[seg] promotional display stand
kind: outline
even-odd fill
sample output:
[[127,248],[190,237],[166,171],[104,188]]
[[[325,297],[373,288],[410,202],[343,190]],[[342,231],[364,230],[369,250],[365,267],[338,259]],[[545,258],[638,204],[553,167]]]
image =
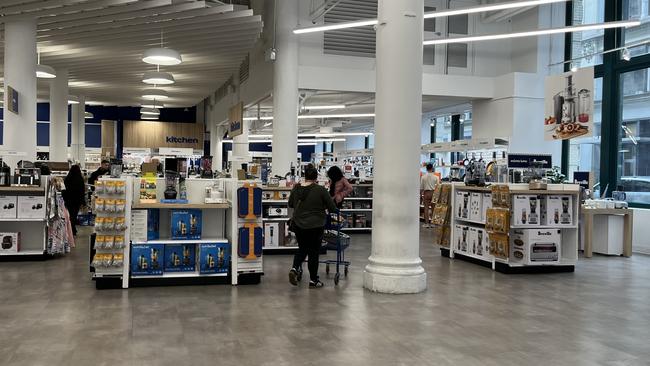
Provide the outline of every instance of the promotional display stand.
[[[501,218],[489,215],[493,204],[491,187],[472,187],[459,183],[453,183],[451,187],[449,218],[449,247],[441,247],[442,254],[453,258],[461,258],[485,265],[495,270],[508,273],[525,272],[559,272],[574,271],[578,256],[578,247],[579,233],[578,227],[580,186],[572,184],[549,184],[547,190],[528,190],[528,184],[515,184],[499,185],[508,188],[501,191],[508,197],[502,197],[503,202],[507,202],[507,207],[500,209],[509,212]],[[496,222],[504,227],[505,234],[495,234],[493,230]]]
[[353,232],[367,232],[372,230],[373,185],[372,181],[367,181],[365,182],[352,184],[353,192],[350,196],[345,198],[340,212],[346,217],[347,221],[346,226],[341,229],[342,231]]
[[264,254],[294,254],[297,250],[297,243],[293,234],[288,229],[288,225],[290,218],[290,210],[288,206],[288,200],[291,190],[289,187],[263,187],[263,207],[264,241]]

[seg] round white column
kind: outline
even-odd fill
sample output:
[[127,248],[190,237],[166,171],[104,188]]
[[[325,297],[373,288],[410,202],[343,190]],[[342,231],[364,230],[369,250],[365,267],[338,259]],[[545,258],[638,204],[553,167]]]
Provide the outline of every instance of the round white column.
[[[237,170],[241,168],[242,163],[241,159],[247,159],[249,155],[249,131],[250,125],[249,121],[242,120],[242,133],[239,135],[233,138],[233,151],[232,155],[235,160],[232,165],[233,174],[235,174]],[[240,96],[240,81],[239,74],[235,73],[233,80],[234,93],[233,94],[233,106],[237,104],[241,101]]]
[[223,136],[226,130],[222,127],[218,126],[213,122],[210,132],[210,145],[211,149],[210,153],[213,158],[213,170],[219,171],[223,171]]
[[83,169],[85,165],[85,96],[78,96],[79,104],[73,105],[71,119],[71,147],[70,145],[72,160],[79,163]]
[[298,38],[292,31],[298,26],[298,0],[277,0],[277,19],[276,40],[277,58],[274,65],[273,114],[274,114],[272,148],[272,174],[283,176],[288,173],[292,162],[297,162],[298,110],[299,106],[298,101]]
[[[4,83],[5,87],[4,116],[4,127],[3,150],[16,151],[26,154],[22,156],[5,157],[4,160],[12,169],[16,168],[16,163],[20,160],[36,161],[36,129],[37,89],[36,68],[37,60],[36,37],[36,20],[25,20],[7,21],[4,25]],[[18,113],[9,112],[9,98],[8,87],[12,87],[18,94]]]
[[369,290],[386,293],[417,293],[426,290],[426,275],[419,256],[419,173],[422,85],[423,0],[378,0],[379,24],[377,28],[376,69],[375,137],[374,158],[374,183],[372,249],[364,275],[364,286]]
[[63,162],[67,161],[67,142],[68,102],[68,70],[64,69],[56,69],[56,79],[51,80],[50,87],[50,150],[50,161]]

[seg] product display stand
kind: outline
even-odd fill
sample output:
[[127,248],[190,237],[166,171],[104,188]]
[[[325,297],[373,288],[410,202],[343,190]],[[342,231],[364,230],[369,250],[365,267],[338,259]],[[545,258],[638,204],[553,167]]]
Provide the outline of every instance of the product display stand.
[[49,200],[47,196],[49,179],[42,177],[41,186],[0,186],[0,239],[2,246],[0,253],[0,261],[21,260],[37,260],[45,258],[46,248],[48,238],[46,214]]
[[288,207],[288,198],[292,188],[286,187],[263,187],[263,209],[264,239],[265,241],[263,250],[265,254],[294,254],[297,250],[297,243],[293,234],[288,229],[288,223],[290,219],[290,211]]
[[496,220],[507,223],[509,229],[504,241],[500,242],[493,241],[493,234],[489,229],[489,209],[492,209],[492,187],[470,187],[458,182],[451,185],[451,206],[448,230],[450,234],[450,247],[441,247],[442,254],[454,258],[463,258],[505,273],[532,272],[559,272],[574,271],[577,262],[579,233],[578,226],[580,185],[568,184],[549,184],[547,190],[528,190],[528,184],[508,184],[506,192],[509,209],[509,217]]
[[[232,266],[232,285],[245,284],[255,284],[259,283],[263,274],[263,228],[262,214],[263,208],[261,191],[258,198],[255,190],[261,190],[261,181],[247,181],[229,180],[227,186],[229,197],[233,197],[231,202],[232,207],[228,221],[229,225],[228,229],[233,243]],[[245,199],[244,205],[240,206],[240,199]],[[255,252],[259,246],[259,253]]]
[[368,232],[372,230],[373,185],[372,181],[364,181],[366,182],[352,184],[353,188],[353,192],[350,196],[345,198],[340,212],[347,218],[347,225],[340,230],[350,232]]

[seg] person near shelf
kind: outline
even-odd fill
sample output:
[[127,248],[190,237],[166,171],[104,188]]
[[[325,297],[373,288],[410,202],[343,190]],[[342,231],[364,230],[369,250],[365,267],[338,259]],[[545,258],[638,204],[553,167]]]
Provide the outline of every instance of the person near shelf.
[[85,200],[85,185],[82,173],[79,165],[73,165],[64,180],[65,188],[62,194],[65,206],[68,211],[72,228],[73,235],[76,236],[77,232],[76,223],[77,225],[77,218],[79,211]]
[[427,228],[433,227],[431,226],[432,218],[431,216],[432,212],[432,203],[433,193],[435,189],[436,185],[440,183],[438,176],[435,175],[433,171],[433,165],[429,162],[426,166],[426,173],[421,176],[420,183],[421,193],[423,198],[424,212],[424,221],[425,219],[424,227]]
[[337,212],[337,207],[329,193],[325,188],[317,184],[318,174],[317,170],[309,166],[305,171],[305,182],[294,186],[290,194],[288,203],[289,207],[294,209],[290,225],[291,231],[295,232],[298,243],[298,253],[294,256],[293,265],[289,273],[289,282],[296,287],[302,276],[302,264],[308,257],[308,266],[310,277],[309,288],[323,288],[323,284],[319,279],[318,273],[320,249],[326,221],[327,212]]
[[92,186],[94,186],[95,182],[99,179],[99,177],[110,173],[110,162],[107,160],[102,160],[100,167],[95,171],[92,173],[88,179],[88,184]]
[[333,166],[327,171],[327,175],[330,180],[329,192],[337,206],[337,207],[341,208],[343,201],[347,197],[352,193],[353,189],[352,185],[348,181],[344,176],[342,170],[337,166]]

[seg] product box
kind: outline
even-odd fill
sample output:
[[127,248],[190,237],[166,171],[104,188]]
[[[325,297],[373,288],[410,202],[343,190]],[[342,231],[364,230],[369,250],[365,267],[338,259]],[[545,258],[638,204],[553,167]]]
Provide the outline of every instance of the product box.
[[280,227],[279,223],[264,223],[264,248],[274,248],[279,246],[281,238],[284,234],[280,232]]
[[484,229],[475,227],[469,227],[468,240],[468,253],[478,256],[489,257],[489,247],[487,235],[486,231]]
[[231,248],[230,244],[226,242],[220,243],[207,243],[199,244],[199,268],[200,274],[228,273],[230,267],[231,255]]
[[17,218],[17,196],[0,196],[0,218],[5,219],[13,219]]
[[20,249],[20,233],[16,232],[0,232],[0,253],[17,253]]
[[573,197],[569,195],[547,195],[542,201],[542,224],[548,226],[569,226],[573,225],[573,210],[572,201]]
[[487,214],[487,210],[493,207],[492,198],[492,194],[490,193],[483,193],[482,196],[482,201],[481,212],[480,221],[482,222],[486,222]]
[[539,226],[541,221],[540,208],[540,197],[536,195],[514,195],[512,206],[512,221],[516,227],[532,227]]
[[553,264],[559,262],[561,250],[561,231],[558,229],[515,229],[511,231],[510,240],[510,260],[514,263],[519,263],[533,265]]
[[145,242],[149,240],[158,240],[160,237],[159,227],[160,215],[160,209],[149,209],[147,210],[131,210],[131,240],[134,242]]
[[17,218],[22,219],[22,218],[29,219],[45,219],[46,208],[45,196],[19,196],[17,200]]
[[454,243],[452,243],[453,248],[451,249],[459,250],[461,249],[462,237],[463,225],[455,225],[453,229],[454,231]]
[[164,272],[194,272],[196,269],[196,245],[192,244],[174,245],[166,244],[164,248]]
[[469,236],[469,227],[462,225],[456,225],[456,233],[455,242],[456,250],[464,252],[467,252],[468,248],[468,243],[470,239]]
[[469,204],[470,196],[469,192],[458,191],[456,192],[455,203],[456,206],[454,214],[456,218],[461,219],[469,219]]
[[202,223],[202,214],[201,210],[195,210],[171,210],[171,238],[175,240],[194,239],[201,239]]
[[483,201],[482,193],[476,192],[472,192],[470,196],[469,207],[469,220],[477,222],[481,222],[482,207]]
[[278,217],[287,216],[288,214],[288,208],[284,207],[269,207],[267,211],[267,215],[270,217]]
[[467,242],[467,252],[468,254],[477,255],[478,234],[478,230],[476,227],[468,227]]
[[164,266],[163,262],[164,258],[164,244],[135,244],[131,246],[131,274],[137,276],[145,276],[162,275]]

